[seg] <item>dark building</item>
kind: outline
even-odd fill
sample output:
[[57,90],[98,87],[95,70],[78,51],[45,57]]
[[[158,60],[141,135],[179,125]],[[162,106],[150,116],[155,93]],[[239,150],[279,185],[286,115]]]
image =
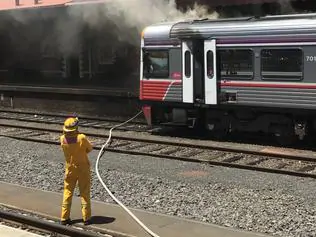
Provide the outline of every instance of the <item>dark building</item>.
[[308,12],[312,12],[316,11],[316,5],[314,0],[258,0],[223,0],[219,1],[213,0],[176,0],[177,4],[180,8],[184,9],[188,7],[192,7],[196,3],[203,4],[208,6],[213,9],[225,16],[235,16],[256,15],[279,14],[295,13]]

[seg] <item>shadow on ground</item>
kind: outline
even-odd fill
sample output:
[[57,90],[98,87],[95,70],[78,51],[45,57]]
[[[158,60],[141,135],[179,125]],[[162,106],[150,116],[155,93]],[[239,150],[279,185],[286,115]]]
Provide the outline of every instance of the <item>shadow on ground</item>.
[[[111,217],[101,216],[92,216],[91,219],[91,224],[104,224],[111,223],[115,221],[115,218]],[[74,219],[76,220],[72,220],[72,224],[83,223],[83,220],[81,219]]]

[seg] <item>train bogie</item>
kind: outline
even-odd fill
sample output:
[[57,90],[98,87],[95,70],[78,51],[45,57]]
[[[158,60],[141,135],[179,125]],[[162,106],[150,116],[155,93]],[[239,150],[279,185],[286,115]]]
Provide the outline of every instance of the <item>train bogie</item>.
[[195,109],[189,109],[166,107],[152,106],[150,114],[145,114],[151,125],[170,126],[180,126],[192,128],[197,128],[201,129],[201,122],[204,129],[216,137],[223,137],[232,132],[261,132],[274,135],[280,143],[287,144],[292,142],[298,139],[303,140],[308,133],[308,130],[315,130],[316,126],[315,121],[313,126],[307,126],[311,124],[311,120],[308,119],[308,114],[304,117],[297,119],[291,115],[261,111],[254,112],[234,110],[217,110]]

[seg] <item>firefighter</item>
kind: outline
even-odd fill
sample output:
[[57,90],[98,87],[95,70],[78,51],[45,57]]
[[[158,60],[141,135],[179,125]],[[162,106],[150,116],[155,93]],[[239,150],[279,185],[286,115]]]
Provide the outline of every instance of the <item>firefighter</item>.
[[63,150],[66,162],[65,165],[64,188],[61,216],[61,225],[71,224],[70,216],[70,212],[71,208],[72,198],[77,181],[78,183],[81,199],[82,215],[85,226],[91,223],[90,185],[91,185],[90,163],[87,154],[93,149],[91,144],[84,134],[79,133],[78,128],[79,121],[78,118],[70,117],[65,120],[63,128],[63,134],[60,138],[61,146]]

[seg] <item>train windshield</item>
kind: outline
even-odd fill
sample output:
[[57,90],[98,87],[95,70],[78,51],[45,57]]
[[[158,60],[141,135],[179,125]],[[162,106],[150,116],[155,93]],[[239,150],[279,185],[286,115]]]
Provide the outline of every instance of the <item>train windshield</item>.
[[143,76],[149,78],[168,78],[169,76],[169,54],[168,50],[145,50],[144,52],[143,65]]

